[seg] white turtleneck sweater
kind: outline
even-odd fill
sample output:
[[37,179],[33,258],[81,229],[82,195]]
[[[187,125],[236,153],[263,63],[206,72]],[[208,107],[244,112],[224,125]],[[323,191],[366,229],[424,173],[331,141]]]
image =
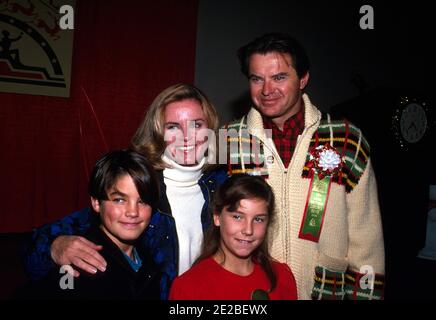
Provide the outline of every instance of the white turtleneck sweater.
[[205,158],[197,166],[182,166],[165,156],[163,156],[163,161],[171,166],[163,170],[164,182],[166,186],[166,193],[175,221],[179,246],[179,257],[178,274],[180,275],[189,269],[200,253],[203,239],[203,235],[201,219],[201,213],[205,201],[198,182],[202,174],[201,170],[205,163]]

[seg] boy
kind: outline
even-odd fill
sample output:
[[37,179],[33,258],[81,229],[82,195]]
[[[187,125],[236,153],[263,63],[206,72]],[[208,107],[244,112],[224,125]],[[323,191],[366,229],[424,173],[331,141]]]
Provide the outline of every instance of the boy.
[[92,208],[99,217],[94,224],[84,236],[88,240],[101,245],[100,253],[107,262],[106,272],[91,274],[82,271],[79,278],[69,277],[75,287],[70,289],[65,285],[61,289],[62,275],[56,270],[38,283],[34,285],[29,296],[68,299],[159,299],[160,293],[159,287],[160,275],[147,249],[142,245],[143,241],[137,241],[143,233],[150,221],[153,210],[156,206],[159,198],[157,181],[152,168],[141,154],[128,150],[123,150],[108,153],[97,161],[90,178],[88,191],[91,198]]

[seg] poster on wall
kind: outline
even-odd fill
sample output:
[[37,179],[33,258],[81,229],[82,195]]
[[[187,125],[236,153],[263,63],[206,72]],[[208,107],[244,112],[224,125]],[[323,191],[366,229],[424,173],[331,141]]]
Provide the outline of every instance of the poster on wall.
[[0,0],[0,92],[6,92],[39,95],[69,97],[70,91],[71,65],[73,45],[74,19],[75,0]]

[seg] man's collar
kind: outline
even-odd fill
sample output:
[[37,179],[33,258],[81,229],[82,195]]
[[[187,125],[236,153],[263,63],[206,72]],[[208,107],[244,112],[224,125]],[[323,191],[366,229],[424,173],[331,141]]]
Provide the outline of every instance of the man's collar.
[[264,128],[267,129],[271,129],[275,128],[283,132],[285,132],[290,126],[291,121],[301,116],[302,116],[304,120],[304,105],[303,105],[298,112],[293,115],[287,119],[284,123],[282,130],[277,126],[271,118],[266,117],[262,115],[262,119]]

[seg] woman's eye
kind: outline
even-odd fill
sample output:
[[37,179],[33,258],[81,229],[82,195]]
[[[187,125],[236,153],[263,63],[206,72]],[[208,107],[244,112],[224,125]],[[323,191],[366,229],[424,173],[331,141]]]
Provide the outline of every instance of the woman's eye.
[[239,215],[233,215],[233,219],[237,220],[241,220],[242,217]]
[[265,220],[265,218],[263,217],[256,217],[254,220],[257,222],[264,222]]
[[178,128],[178,126],[174,125],[170,125],[165,128],[168,130],[174,130]]
[[118,203],[124,203],[124,199],[122,198],[116,198],[112,200],[113,202]]

